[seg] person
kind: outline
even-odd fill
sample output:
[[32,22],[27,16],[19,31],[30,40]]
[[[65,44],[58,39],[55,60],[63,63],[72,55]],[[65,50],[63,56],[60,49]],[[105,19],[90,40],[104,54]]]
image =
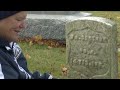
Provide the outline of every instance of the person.
[[25,28],[25,20],[27,16],[27,11],[0,11],[0,79],[54,79],[52,75],[48,73],[45,73],[41,74],[40,72],[36,71],[32,73],[29,70],[27,66],[27,63],[26,58],[25,58],[19,45],[17,44],[19,36],[19,32]]

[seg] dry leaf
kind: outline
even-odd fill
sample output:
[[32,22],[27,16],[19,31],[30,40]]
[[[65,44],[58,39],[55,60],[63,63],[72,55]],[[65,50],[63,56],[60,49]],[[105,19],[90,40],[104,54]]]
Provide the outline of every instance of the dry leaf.
[[29,46],[32,46],[33,44],[33,42],[31,40],[29,43]]
[[28,54],[25,55],[26,59],[31,59],[31,56]]
[[42,36],[41,35],[37,35],[33,37],[36,41],[42,40]]
[[44,43],[40,41],[36,43],[39,45],[43,45]]
[[62,69],[62,74],[63,76],[67,76],[68,74],[68,68],[63,65],[61,65]]
[[118,19],[120,19],[119,15],[117,18]]
[[52,49],[52,47],[50,46],[48,46],[48,49]]

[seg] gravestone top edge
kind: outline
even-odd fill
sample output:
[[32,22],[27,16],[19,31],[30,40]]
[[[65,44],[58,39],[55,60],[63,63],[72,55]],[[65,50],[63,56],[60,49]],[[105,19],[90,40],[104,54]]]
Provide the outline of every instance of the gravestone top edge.
[[85,16],[89,16],[93,14],[91,13],[80,11],[28,11],[28,14],[37,14],[42,15],[40,14],[51,15],[76,15],[80,16],[84,15]]
[[106,24],[110,26],[116,25],[117,24],[113,21],[112,21],[109,19],[101,17],[96,17],[90,16],[84,17],[80,16],[82,17],[78,16],[80,17],[72,15],[46,15],[40,14],[42,15],[38,14],[40,15],[36,14],[28,14],[27,16],[27,20],[30,19],[35,19],[33,20],[38,19],[36,20],[43,19],[48,19],[49,20],[50,19],[55,20],[68,21],[68,23],[79,20],[86,20],[91,21],[95,21]]
[[77,16],[79,15],[55,15],[41,14],[28,14],[27,17],[27,19],[48,19],[61,20],[66,20],[71,21],[72,20],[76,20],[81,17],[87,17],[83,15],[79,16],[81,15]]
[[82,20],[95,21],[101,23],[103,23],[107,25],[112,26],[116,25],[117,24],[113,21],[112,21],[109,19],[101,17],[94,17],[90,16],[92,17],[80,17],[76,19],[70,21],[67,23],[73,23],[77,21],[81,21],[79,20],[83,21]]

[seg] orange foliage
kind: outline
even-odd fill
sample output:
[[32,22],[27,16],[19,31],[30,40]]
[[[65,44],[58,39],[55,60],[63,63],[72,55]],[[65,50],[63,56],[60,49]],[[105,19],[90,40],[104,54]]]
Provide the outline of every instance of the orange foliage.
[[31,46],[35,44],[42,45],[47,45],[49,50],[50,49],[53,47],[66,47],[65,43],[61,43],[59,40],[49,39],[43,39],[41,35],[36,35],[38,36],[35,36],[31,38],[19,38],[19,42],[28,42],[29,44],[29,46]]

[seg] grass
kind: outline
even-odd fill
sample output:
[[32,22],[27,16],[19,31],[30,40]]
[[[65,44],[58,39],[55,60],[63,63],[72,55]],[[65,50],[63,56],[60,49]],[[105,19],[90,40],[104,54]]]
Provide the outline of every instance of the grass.
[[50,48],[49,50],[48,46],[44,45],[40,46],[42,45],[34,45],[30,47],[29,44],[30,43],[27,43],[23,42],[25,43],[20,43],[20,45],[26,58],[27,58],[28,64],[28,66],[29,70],[33,72],[36,71],[36,70],[41,72],[42,73],[47,72],[51,72],[52,75],[58,78],[62,78],[62,76],[61,65],[65,65],[66,63],[66,53],[65,55],[66,51],[65,50],[67,49],[63,48]]
[[[42,45],[33,45],[31,48],[28,43],[20,43],[20,45],[28,61],[28,68],[33,72],[37,70],[41,72],[42,73],[46,72],[50,72],[55,76],[58,78],[67,78],[64,76],[62,76],[61,65],[65,65],[67,68],[66,61],[66,48],[53,48],[49,49],[48,46]],[[118,39],[117,37],[118,41],[118,46],[120,46],[120,12],[118,11],[85,11],[88,12],[92,13],[93,16],[98,16],[106,18],[116,22],[117,23]],[[119,73],[120,71],[120,53],[118,53],[119,67]],[[28,57],[29,55],[29,59]]]

